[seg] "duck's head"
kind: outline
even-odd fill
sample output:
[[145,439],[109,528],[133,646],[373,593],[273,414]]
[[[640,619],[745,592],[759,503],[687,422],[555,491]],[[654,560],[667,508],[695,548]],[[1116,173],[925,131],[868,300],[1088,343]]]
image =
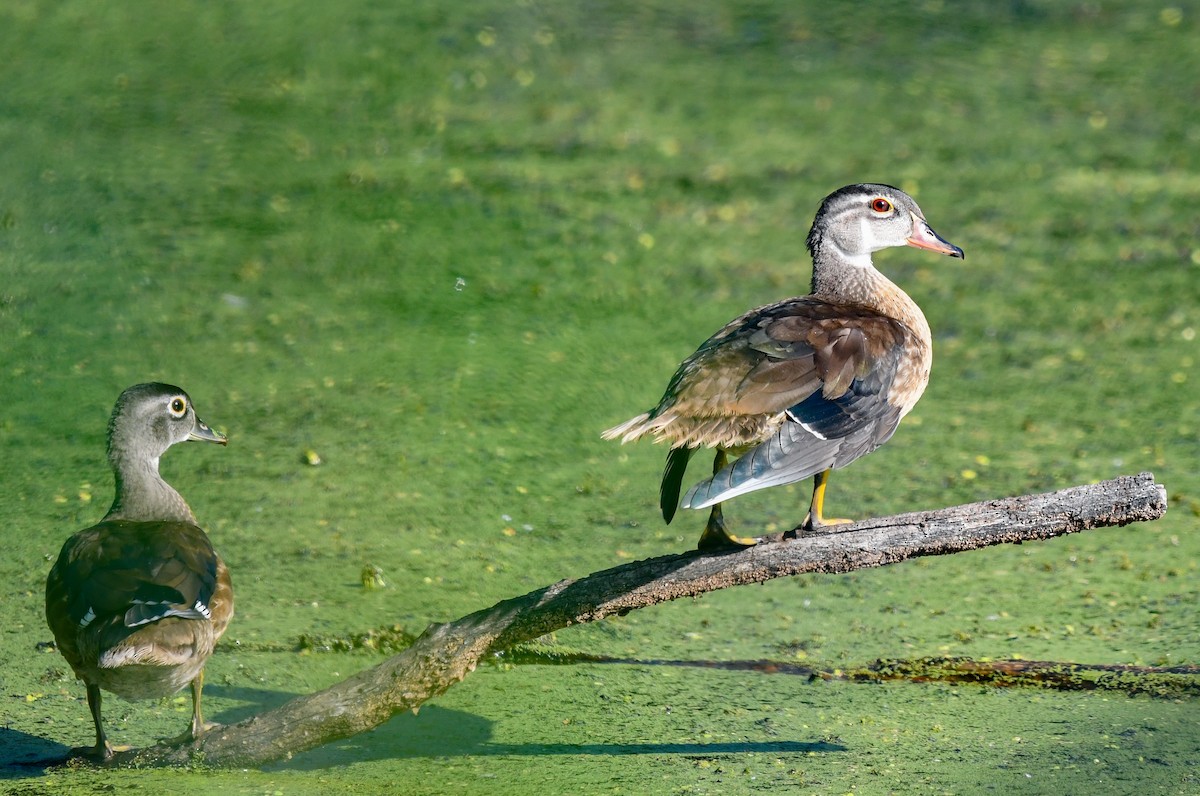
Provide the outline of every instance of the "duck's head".
[[830,258],[854,265],[871,265],[870,253],[889,247],[911,246],[941,253],[963,259],[963,251],[939,236],[929,225],[916,201],[899,189],[885,184],[855,184],[840,189],[823,199],[806,242],[815,261]]
[[145,383],[128,388],[119,396],[110,420],[108,431],[110,456],[144,458],[156,460],[173,444],[190,440],[212,442],[224,445],[227,441],[226,436],[212,429],[198,417],[188,394],[179,387],[160,383]]

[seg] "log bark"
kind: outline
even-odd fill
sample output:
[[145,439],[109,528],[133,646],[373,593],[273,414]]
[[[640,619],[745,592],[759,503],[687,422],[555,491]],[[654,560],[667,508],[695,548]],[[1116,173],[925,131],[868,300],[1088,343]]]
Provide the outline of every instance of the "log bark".
[[259,766],[374,728],[402,710],[414,710],[464,679],[484,657],[559,629],[675,599],[801,573],[838,573],[890,564],[919,556],[949,554],[997,544],[1035,541],[1094,528],[1155,520],[1167,511],[1166,493],[1149,472],[1053,492],[970,504],[928,512],[916,512],[835,527],[830,533],[785,540],[768,536],[756,547],[726,552],[692,551],[633,562],[577,579],[565,580],[445,624],[431,625],[408,649],[321,692],[301,697],[237,724],[217,728],[185,746],[160,746],[116,754],[113,765],[163,765],[202,761],[211,766]]

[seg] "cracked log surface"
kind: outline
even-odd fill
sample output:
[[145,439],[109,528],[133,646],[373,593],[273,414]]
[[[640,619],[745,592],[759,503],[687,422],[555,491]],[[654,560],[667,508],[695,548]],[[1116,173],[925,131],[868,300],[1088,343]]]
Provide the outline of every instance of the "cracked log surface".
[[987,501],[926,512],[916,512],[838,526],[830,533],[784,541],[767,537],[757,547],[727,552],[687,552],[633,562],[576,579],[562,581],[445,624],[431,625],[408,649],[320,692],[301,697],[234,725],[216,728],[194,742],[179,747],[160,746],[120,753],[110,762],[115,765],[155,765],[200,762],[213,766],[259,766],[376,727],[398,712],[416,709],[466,677],[485,656],[565,627],[675,599],[801,573],[838,573],[895,563],[918,556],[948,554],[999,544],[1040,540],[1089,529],[1155,520],[1167,511],[1166,493],[1149,472],[1055,492]]

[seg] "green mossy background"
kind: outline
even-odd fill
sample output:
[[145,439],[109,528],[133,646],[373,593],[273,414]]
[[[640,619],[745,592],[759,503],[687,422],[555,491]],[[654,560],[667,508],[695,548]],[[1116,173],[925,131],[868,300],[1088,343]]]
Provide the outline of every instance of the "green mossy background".
[[[935,335],[935,368],[928,392],[889,445],[831,480],[830,513],[861,517],[1050,489],[1151,469],[1172,497],[1168,517],[1155,523],[830,577],[811,576],[737,589],[560,632],[552,642],[588,652],[646,659],[772,659],[847,668],[881,657],[1024,657],[1088,663],[1194,664],[1200,656],[1197,329],[1200,325],[1200,8],[1193,2],[668,2],[144,3],[13,1],[0,6],[0,510],[0,791],[15,793],[749,793],[1200,793],[1196,705],[1115,694],[809,682],[792,677],[651,666],[510,666],[483,668],[420,713],[262,771],[51,771],[18,765],[92,738],[82,689],[47,643],[41,595],[49,564],[67,534],[100,518],[112,496],[103,450],[106,418],[123,387],[152,379],[181,384],[231,445],[172,449],[162,469],[189,501],[234,572],[238,615],[208,668],[207,716],[230,723],[373,664],[378,654],[296,652],[299,636],[346,636],[395,623],[411,633],[563,578],[694,545],[704,517],[690,512],[665,528],[655,512],[663,448],[603,443],[598,432],[654,404],[677,362],[726,320],[752,306],[808,291],[805,236],[820,198],[849,181],[889,181],[916,195],[935,230],[967,251],[966,263],[912,250],[880,252],[876,263],[923,305]],[[185,695],[155,703],[105,702],[113,740],[139,745],[182,730],[189,706]],[[738,498],[727,513],[739,528],[785,528],[801,519],[805,484]],[[367,565],[380,567],[386,587],[364,590],[359,575]]]

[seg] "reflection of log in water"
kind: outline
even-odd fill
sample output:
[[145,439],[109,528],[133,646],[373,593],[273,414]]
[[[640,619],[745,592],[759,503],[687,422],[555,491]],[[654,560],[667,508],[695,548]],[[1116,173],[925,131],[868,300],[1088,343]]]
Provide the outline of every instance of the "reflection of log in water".
[[838,573],[899,562],[912,557],[953,553],[997,544],[1033,541],[1094,528],[1154,520],[1163,515],[1167,506],[1165,491],[1149,473],[1049,493],[983,502],[928,512],[907,514],[833,527],[833,532],[780,542],[770,539],[748,549],[712,552],[694,551],[633,562],[575,580],[565,580],[448,623],[430,626],[409,648],[344,681],[234,725],[214,729],[196,741],[177,747],[163,745],[116,754],[113,765],[162,765],[202,761],[209,766],[257,766],[372,729],[400,711],[416,709],[466,677],[483,658],[570,625],[592,621],[682,597],[803,573]]

